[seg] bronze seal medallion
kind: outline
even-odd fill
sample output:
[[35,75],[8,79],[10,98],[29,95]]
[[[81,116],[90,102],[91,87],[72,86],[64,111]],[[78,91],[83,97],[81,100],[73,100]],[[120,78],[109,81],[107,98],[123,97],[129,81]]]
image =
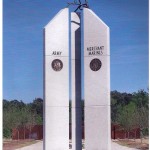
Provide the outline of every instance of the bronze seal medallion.
[[96,58],[94,59],[90,62],[90,67],[92,71],[97,71],[101,68],[102,64],[100,60]]
[[63,68],[63,64],[61,60],[57,59],[56,59],[54,60],[53,60],[51,65],[54,71],[59,71]]

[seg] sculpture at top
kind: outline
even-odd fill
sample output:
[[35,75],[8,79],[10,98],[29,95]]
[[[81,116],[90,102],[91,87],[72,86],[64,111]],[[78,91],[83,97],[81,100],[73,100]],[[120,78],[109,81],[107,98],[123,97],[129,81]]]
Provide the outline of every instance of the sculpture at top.
[[82,3],[81,0],[78,0],[78,3],[77,0],[73,0],[75,1],[72,3],[68,2],[68,6],[67,7],[71,5],[75,5],[79,6],[75,9],[74,13],[75,12],[79,9],[80,10],[84,10],[81,8],[89,8],[88,1],[86,0],[84,1],[86,2]]

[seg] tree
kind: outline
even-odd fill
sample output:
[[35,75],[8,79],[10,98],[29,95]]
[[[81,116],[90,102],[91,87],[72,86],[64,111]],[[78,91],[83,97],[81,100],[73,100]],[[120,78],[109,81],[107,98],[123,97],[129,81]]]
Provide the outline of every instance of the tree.
[[148,92],[147,92],[143,90],[139,90],[138,92],[134,92],[133,95],[132,100],[135,104],[136,102],[136,104],[138,108],[145,107],[147,109],[149,109],[149,96]]
[[[146,110],[146,108],[142,106],[143,107],[139,107],[137,108],[136,117],[136,125],[139,129],[140,127],[140,132],[141,142],[142,144],[142,139],[145,134],[145,130],[148,129],[149,125],[149,120],[148,122],[149,118],[149,113],[147,108]],[[148,132],[147,133],[148,135]]]
[[31,105],[32,110],[35,110],[37,114],[41,116],[43,120],[43,99],[39,98],[35,98],[33,101],[33,103]]
[[111,94],[111,99],[115,99],[116,100],[116,104],[123,106],[127,105],[131,102],[132,96],[132,94],[128,93],[121,93],[117,91],[112,91]]
[[132,99],[132,94],[128,93],[121,93],[117,91],[112,91],[111,94],[111,119],[114,124],[116,124],[114,123],[118,124],[117,120],[118,118],[119,110],[123,109],[122,108],[130,103]]
[[[3,131],[11,131],[9,133],[13,131],[12,130],[15,128],[19,128],[17,127],[20,126],[20,114],[17,108],[13,108],[11,109],[5,110],[3,114]],[[4,135],[3,135],[4,137],[6,136]],[[11,135],[8,136],[11,137]]]
[[119,113],[119,109],[120,111],[122,107],[120,103],[119,105],[117,102],[117,99],[111,98],[111,119],[112,123],[117,124],[117,118]]
[[124,129],[128,134],[128,140],[130,137],[129,138],[129,133],[133,128],[134,130],[134,128],[136,124],[136,118],[135,120],[136,112],[136,107],[135,103],[131,102],[129,104],[125,106],[121,109],[119,111],[120,113],[118,115],[118,120],[117,120],[118,122]]
[[21,101],[15,100],[13,100],[9,102],[9,108],[14,108],[21,109],[25,107],[26,105]]
[[132,101],[136,104],[137,108],[136,117],[136,125],[139,129],[140,128],[141,141],[142,143],[142,139],[144,134],[145,129],[148,129],[149,125],[149,116],[148,118],[149,114],[149,97],[148,92],[147,92],[143,90],[139,90],[138,92],[133,94],[133,96]]

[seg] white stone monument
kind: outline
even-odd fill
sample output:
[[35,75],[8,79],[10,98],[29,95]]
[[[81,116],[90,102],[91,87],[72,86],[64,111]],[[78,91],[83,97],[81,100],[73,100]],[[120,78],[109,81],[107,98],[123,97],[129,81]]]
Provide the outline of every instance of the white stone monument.
[[44,84],[45,82],[44,89],[45,93],[44,97],[45,103],[44,133],[44,149],[47,150],[69,150],[69,12],[68,8],[65,8],[58,13],[46,26],[44,35],[45,39],[44,41],[45,51],[44,57],[45,61],[44,80],[45,78]]
[[[71,95],[72,103],[71,107],[72,111],[72,150],[82,150],[82,123],[81,100],[81,81],[83,74],[81,74],[81,59],[84,59],[84,86],[82,90],[84,90],[84,96],[85,102],[84,106],[85,126],[85,150],[111,150],[110,143],[111,145],[110,136],[110,66],[110,58],[109,35],[109,27],[91,10],[87,8],[84,8],[83,13],[83,20],[81,19],[82,13],[72,12],[69,16],[69,9],[65,8],[60,11],[46,26],[44,30],[44,98],[45,102],[44,117],[44,150],[69,150],[69,90],[71,87]],[[81,58],[82,44],[84,47],[84,58]],[[71,61],[71,68],[69,71],[69,58]],[[83,29],[83,33],[81,32],[81,28]],[[71,53],[69,56],[69,48]],[[81,40],[83,36],[83,40]]]
[[109,29],[107,25],[91,10],[86,8],[84,8],[83,16],[84,28],[84,85],[85,113],[85,149],[88,150],[110,150],[110,94],[110,58],[109,35]]

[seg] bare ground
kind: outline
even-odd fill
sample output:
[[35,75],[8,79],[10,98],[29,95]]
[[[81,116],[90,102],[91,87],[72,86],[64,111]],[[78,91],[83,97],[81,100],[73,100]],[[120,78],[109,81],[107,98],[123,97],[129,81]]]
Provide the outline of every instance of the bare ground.
[[[3,143],[3,150],[35,150],[33,149],[39,150],[43,150],[43,141],[29,140],[4,140]],[[141,150],[148,150],[149,144],[149,140],[147,139],[143,139],[142,144],[140,139],[135,139],[137,140],[118,140],[112,141],[111,145],[112,149],[113,150],[138,150],[136,149]]]
[[127,147],[134,148],[141,150],[148,150],[149,148],[149,140],[147,137],[146,139],[142,139],[142,141],[141,143],[141,139],[134,139],[136,140],[132,139],[129,139],[119,140],[114,141],[119,144]]
[[39,141],[33,140],[13,140],[9,139],[11,140],[3,140],[3,150],[14,150],[18,148],[24,147],[38,142]]

